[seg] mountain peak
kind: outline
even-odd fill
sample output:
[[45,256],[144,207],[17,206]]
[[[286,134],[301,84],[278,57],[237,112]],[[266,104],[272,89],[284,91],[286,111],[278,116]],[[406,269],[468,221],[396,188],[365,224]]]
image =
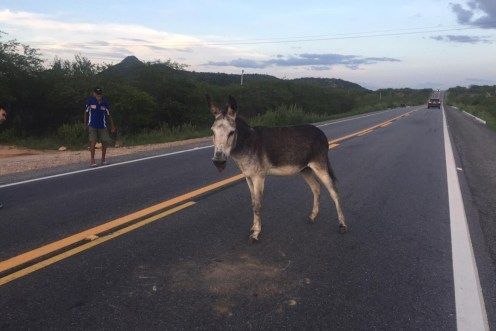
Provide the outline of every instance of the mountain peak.
[[139,60],[136,56],[132,55],[124,58],[119,64],[125,66],[130,66],[139,65],[143,64],[143,62]]

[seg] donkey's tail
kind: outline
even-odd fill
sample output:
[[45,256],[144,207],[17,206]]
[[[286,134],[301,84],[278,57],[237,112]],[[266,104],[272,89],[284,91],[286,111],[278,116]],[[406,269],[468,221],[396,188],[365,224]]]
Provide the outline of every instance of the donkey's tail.
[[337,177],[335,175],[333,168],[331,166],[328,155],[327,158],[327,165],[329,174],[333,182],[337,181]]

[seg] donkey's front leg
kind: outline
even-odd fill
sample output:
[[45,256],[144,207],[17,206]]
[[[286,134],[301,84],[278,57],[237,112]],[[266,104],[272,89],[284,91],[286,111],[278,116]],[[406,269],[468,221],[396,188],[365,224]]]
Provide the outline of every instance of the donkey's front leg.
[[254,201],[254,191],[253,182],[251,177],[246,176],[245,178],[250,191],[250,193],[252,205],[253,207]]
[[251,178],[252,184],[253,184],[252,205],[254,215],[250,238],[253,241],[257,241],[259,235],[261,231],[261,211],[263,195],[265,176],[257,176]]

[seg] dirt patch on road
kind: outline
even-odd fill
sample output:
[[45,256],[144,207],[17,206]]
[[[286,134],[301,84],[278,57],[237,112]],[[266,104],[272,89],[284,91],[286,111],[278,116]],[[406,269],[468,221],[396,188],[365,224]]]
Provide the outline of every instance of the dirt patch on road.
[[263,297],[281,293],[282,289],[279,286],[279,281],[274,281],[281,276],[282,268],[278,266],[267,265],[248,255],[244,254],[237,259],[229,260],[218,260],[206,266],[202,273],[203,281],[208,285],[209,293],[220,295],[227,295],[234,292],[240,292],[246,296],[258,296]]
[[168,279],[169,290],[173,292],[186,293],[191,292],[201,296],[209,298],[210,310],[218,316],[231,316],[240,305],[254,303],[267,306],[268,311],[282,312],[284,307],[289,307],[296,301],[291,296],[295,289],[301,286],[300,282],[287,272],[288,261],[283,260],[271,263],[259,261],[260,259],[245,253],[241,253],[219,258],[201,265],[190,262],[179,264],[169,270]]

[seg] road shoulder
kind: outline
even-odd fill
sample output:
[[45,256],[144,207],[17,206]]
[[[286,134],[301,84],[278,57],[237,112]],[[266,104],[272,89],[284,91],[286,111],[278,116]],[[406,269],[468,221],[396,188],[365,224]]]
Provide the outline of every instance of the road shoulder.
[[[6,175],[29,171],[42,171],[48,168],[52,168],[77,164],[82,165],[87,165],[89,161],[89,153],[87,150],[71,151],[44,151],[15,148],[12,146],[0,146],[0,177]],[[108,159],[114,163],[118,158],[119,160],[139,157],[141,155],[146,155],[148,156],[173,150],[179,147],[186,149],[212,141],[210,137],[204,137],[179,141],[117,148],[109,148],[108,153]],[[97,150],[96,155],[98,159],[101,151]]]
[[496,172],[496,134],[482,124],[474,121],[452,107],[445,107],[447,120],[453,145],[460,183],[476,260],[479,271],[479,275],[484,294],[489,324],[494,326],[496,322],[496,283],[494,275],[496,275]]

